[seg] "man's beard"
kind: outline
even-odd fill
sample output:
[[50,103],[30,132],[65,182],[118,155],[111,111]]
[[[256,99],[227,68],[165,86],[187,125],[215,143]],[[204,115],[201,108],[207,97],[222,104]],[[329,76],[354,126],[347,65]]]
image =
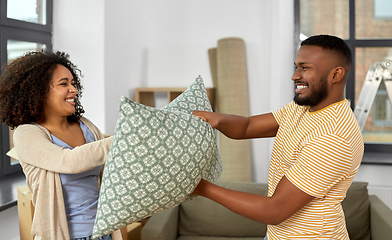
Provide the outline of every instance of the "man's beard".
[[307,97],[301,98],[300,99],[300,94],[296,93],[293,100],[296,104],[306,106],[314,106],[318,104],[323,100],[325,99],[328,93],[327,90],[327,75],[324,75],[324,76],[320,78],[319,84],[313,87],[311,88],[313,89],[307,88],[311,91],[311,95]]

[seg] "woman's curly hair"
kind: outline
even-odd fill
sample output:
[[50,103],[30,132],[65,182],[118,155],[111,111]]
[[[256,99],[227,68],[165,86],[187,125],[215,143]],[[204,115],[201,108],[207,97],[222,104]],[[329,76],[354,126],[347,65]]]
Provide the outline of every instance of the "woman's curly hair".
[[54,52],[47,50],[33,52],[28,52],[18,59],[14,60],[4,67],[4,71],[0,78],[0,121],[12,128],[12,129],[22,124],[28,124],[40,120],[43,116],[45,104],[50,87],[53,73],[58,64],[65,67],[71,72],[74,81],[74,85],[78,92],[75,98],[75,112],[71,115],[67,117],[68,121],[73,122],[78,121],[84,112],[83,108],[80,102],[81,95],[83,87],[80,80],[81,72],[69,59],[69,55],[63,52],[58,51]]

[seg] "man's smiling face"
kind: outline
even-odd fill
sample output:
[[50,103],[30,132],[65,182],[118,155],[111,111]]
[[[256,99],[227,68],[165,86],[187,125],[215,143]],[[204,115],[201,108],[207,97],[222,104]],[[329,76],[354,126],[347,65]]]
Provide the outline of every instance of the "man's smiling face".
[[295,85],[296,85],[294,101],[299,105],[312,106],[316,106],[321,103],[327,97],[329,88],[328,79],[329,70],[332,69],[330,62],[327,58],[329,54],[327,54],[323,51],[321,47],[315,46],[311,46],[305,45],[300,48],[298,52],[294,63],[296,67],[296,70],[292,77]]

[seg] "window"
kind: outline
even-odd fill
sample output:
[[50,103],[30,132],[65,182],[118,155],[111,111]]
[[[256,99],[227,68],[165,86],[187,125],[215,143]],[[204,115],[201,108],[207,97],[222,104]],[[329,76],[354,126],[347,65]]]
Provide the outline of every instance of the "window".
[[[7,0],[7,15],[6,13],[7,18],[12,19],[39,24],[46,25],[46,1],[44,0],[43,1],[39,0],[15,0],[9,1]],[[25,7],[20,7],[20,6],[24,6]]]
[[[358,100],[366,75],[369,69],[374,63],[379,62],[392,61],[392,1],[388,0],[332,0],[328,1],[310,0],[295,0],[296,33],[298,42],[309,36],[319,34],[327,34],[339,36],[346,41],[352,51],[353,57],[353,65],[346,88],[346,97],[350,102],[353,109]],[[387,152],[392,153],[392,107],[391,100],[388,96],[385,85],[382,81],[377,92],[363,130],[363,135],[365,143],[365,152]]]
[[388,0],[374,0],[374,15],[376,19],[387,19],[391,20],[392,18],[392,1]]
[[[379,126],[383,126],[388,127],[392,126],[392,110],[391,103],[387,94],[386,88],[384,83],[381,83],[379,90],[374,101],[374,111],[372,111],[372,115],[371,116],[373,120],[372,125],[379,127]],[[384,142],[392,142],[392,140],[389,136],[389,138],[382,140]]]
[[[0,62],[1,66],[29,51],[34,51],[46,48],[51,49],[52,13],[52,0],[1,0],[0,4]],[[12,132],[7,125],[1,124],[0,132],[1,138],[0,161],[0,176],[2,176],[21,171],[20,163],[15,159],[9,157],[5,154],[13,147],[12,138]]]

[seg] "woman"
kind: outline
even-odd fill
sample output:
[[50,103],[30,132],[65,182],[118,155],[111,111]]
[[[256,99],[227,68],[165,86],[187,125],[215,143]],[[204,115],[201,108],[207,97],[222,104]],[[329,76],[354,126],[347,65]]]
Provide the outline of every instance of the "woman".
[[[65,239],[91,239],[97,207],[99,188],[98,180],[113,137],[105,138],[97,127],[82,115],[84,111],[80,101],[82,87],[80,81],[80,70],[68,59],[70,55],[60,52],[45,51],[31,52],[13,61],[5,67],[5,71],[0,78],[0,120],[12,128],[16,128],[13,136],[15,149],[26,177],[27,184],[32,194],[32,201],[35,209],[32,227],[32,235],[37,239],[50,239],[54,240]],[[112,233],[113,240],[122,239],[120,231]],[[99,238],[106,240],[112,239],[110,235]]]

